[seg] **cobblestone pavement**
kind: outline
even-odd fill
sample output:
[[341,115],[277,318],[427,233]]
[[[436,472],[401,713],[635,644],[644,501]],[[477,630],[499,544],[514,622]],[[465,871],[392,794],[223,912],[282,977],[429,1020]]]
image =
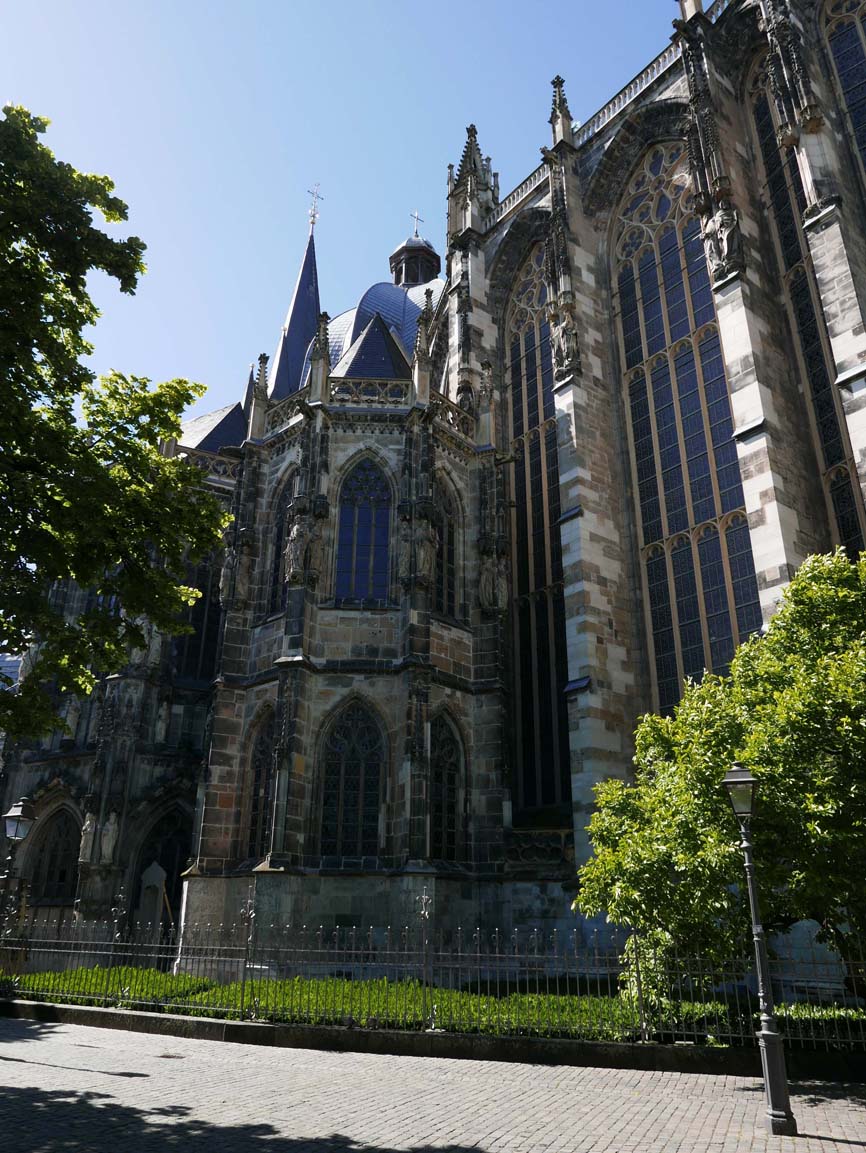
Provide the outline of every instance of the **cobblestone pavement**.
[[0,1021],[0,1150],[4,1153],[76,1153],[107,1150],[111,1153],[228,1153],[236,1150],[245,1153],[401,1153],[405,1151],[543,1153],[737,1153],[768,1150],[783,1153],[853,1153],[866,1147],[866,1086],[795,1085],[794,1108],[803,1137],[771,1138],[763,1130],[761,1083],[745,1078],[324,1053],[207,1042],[67,1025],[52,1026],[25,1021]]

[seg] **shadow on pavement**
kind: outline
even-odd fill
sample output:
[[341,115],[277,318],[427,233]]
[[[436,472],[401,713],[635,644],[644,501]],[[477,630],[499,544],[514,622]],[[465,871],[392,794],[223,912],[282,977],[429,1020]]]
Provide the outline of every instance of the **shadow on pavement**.
[[36,1021],[27,1019],[20,1019],[0,1017],[0,1043],[18,1044],[33,1041],[43,1040],[47,1035],[59,1027],[57,1023]]
[[[283,1136],[271,1124],[217,1125],[191,1116],[186,1106],[170,1106],[149,1110],[119,1103],[109,1094],[86,1091],[53,1091],[30,1088],[0,1089],[0,1130],[3,1138],[2,1147],[10,1153],[19,1153],[36,1148],[42,1153],[92,1153],[122,1149],[124,1153],[152,1153],[155,1149],[188,1153],[297,1153],[409,1153],[408,1149],[359,1143],[344,1135],[296,1138]],[[411,1153],[485,1153],[478,1145],[422,1146],[411,1144]]]

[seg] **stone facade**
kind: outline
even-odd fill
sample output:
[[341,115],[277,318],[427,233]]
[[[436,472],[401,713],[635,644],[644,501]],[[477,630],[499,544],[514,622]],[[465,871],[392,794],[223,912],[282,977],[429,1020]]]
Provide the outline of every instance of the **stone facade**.
[[[126,911],[178,919],[182,860],[186,919],[231,922],[249,899],[270,923],[401,925],[414,916],[426,887],[441,926],[573,925],[574,866],[589,853],[585,827],[599,780],[628,776],[636,717],[675,704],[684,677],[725,668],[736,644],[761,628],[803,557],[839,544],[857,552],[866,533],[866,269],[864,156],[858,108],[845,104],[855,74],[866,82],[866,3],[732,0],[707,6],[688,0],[667,50],[584,126],[573,125],[561,78],[554,79],[550,142],[537,168],[506,197],[471,125],[459,165],[449,170],[446,264],[417,233],[391,254],[392,283],[374,285],[355,308],[332,320],[320,311],[312,234],[274,364],[261,357],[242,403],[191,423],[174,451],[191,454],[235,513],[224,556],[198,569],[203,589],[192,638],[158,638],[88,702],[67,702],[69,729],[38,748],[7,750],[5,802],[26,794],[38,804],[39,826],[17,861],[39,907],[106,911],[123,884]],[[149,880],[166,873],[160,913]]]

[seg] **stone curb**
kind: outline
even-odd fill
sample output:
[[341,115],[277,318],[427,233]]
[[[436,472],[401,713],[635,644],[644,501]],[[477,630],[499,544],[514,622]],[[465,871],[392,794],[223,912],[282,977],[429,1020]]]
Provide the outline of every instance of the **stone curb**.
[[[277,1025],[95,1007],[16,1000],[0,1001],[0,1017],[56,1024],[73,1024],[195,1039],[326,1051],[589,1067],[757,1077],[762,1074],[758,1049],[713,1048],[687,1044],[631,1044],[449,1033],[444,1031],[411,1032],[328,1026]],[[789,1077],[794,1080],[866,1082],[866,1053],[787,1050],[786,1055]]]

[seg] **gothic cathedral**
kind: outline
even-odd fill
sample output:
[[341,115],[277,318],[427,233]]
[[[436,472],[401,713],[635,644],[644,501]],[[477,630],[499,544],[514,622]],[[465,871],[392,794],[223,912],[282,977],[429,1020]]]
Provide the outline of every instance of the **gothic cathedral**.
[[[449,168],[445,260],[416,230],[390,255],[390,279],[373,284],[354,307],[332,318],[320,306],[313,229],[274,358],[261,356],[238,403],[191,421],[172,451],[193,457],[234,517],[223,554],[199,566],[192,632],[174,639],[153,634],[122,675],[105,679],[89,701],[64,701],[67,730],[34,747],[7,749],[3,805],[28,796],[39,818],[16,863],[30,884],[30,915],[46,922],[107,913],[122,892],[124,915],[151,922],[231,922],[248,898],[269,924],[403,925],[425,886],[444,926],[574,926],[575,867],[588,853],[586,826],[597,782],[629,773],[636,717],[675,707],[685,678],[725,670],[738,643],[762,627],[795,569],[811,551],[864,548],[866,504],[866,0],[683,0],[671,44],[587,123],[573,123],[562,78],[554,79],[549,142],[538,165],[506,196],[472,125],[458,164]],[[80,611],[87,590],[65,589],[68,612]]]

